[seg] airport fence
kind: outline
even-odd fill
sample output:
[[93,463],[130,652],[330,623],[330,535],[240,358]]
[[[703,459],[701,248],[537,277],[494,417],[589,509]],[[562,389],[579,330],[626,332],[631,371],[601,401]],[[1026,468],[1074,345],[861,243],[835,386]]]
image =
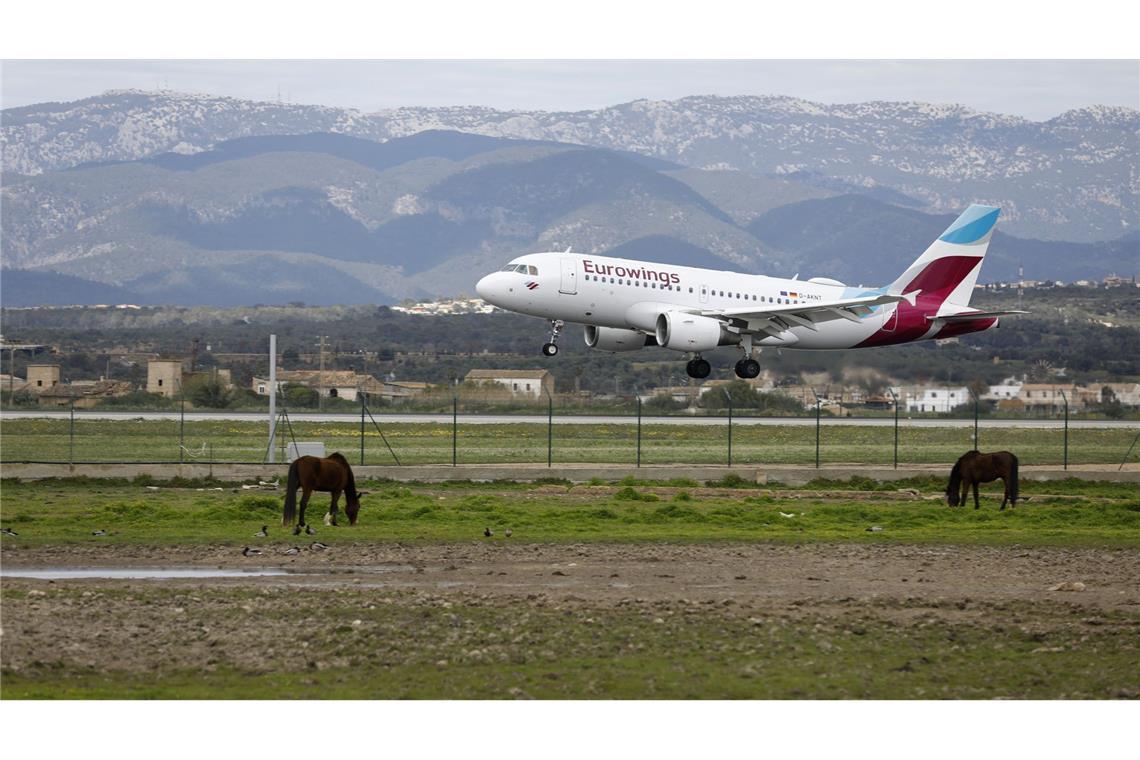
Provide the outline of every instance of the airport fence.
[[895,466],[951,463],[969,449],[1013,451],[1024,465],[1113,465],[1119,467],[1140,460],[1140,422],[1067,424],[1067,420],[911,419],[903,415],[868,418],[827,416],[818,407],[813,418],[749,417],[730,407],[715,414],[665,416],[646,413],[641,402],[631,402],[625,412],[590,416],[556,414],[552,402],[544,409],[529,408],[507,413],[465,406],[456,398],[450,414],[380,414],[363,404],[357,414],[313,415],[281,412],[272,423],[274,444],[270,445],[269,417],[237,419],[231,415],[171,414],[108,419],[77,411],[55,418],[0,416],[0,462],[89,463],[257,463],[287,461],[291,444],[321,443],[326,452],[341,451],[353,464],[386,465],[547,464],[591,463],[642,466],[671,464],[738,465],[852,465]]

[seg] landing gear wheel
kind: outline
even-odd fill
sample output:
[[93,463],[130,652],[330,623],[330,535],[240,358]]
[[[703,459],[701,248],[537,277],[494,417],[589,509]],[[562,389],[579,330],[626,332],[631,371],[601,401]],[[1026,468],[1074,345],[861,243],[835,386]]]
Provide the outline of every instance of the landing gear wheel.
[[758,362],[752,359],[742,359],[735,364],[735,372],[738,377],[746,379],[752,379],[757,377],[760,373],[760,366]]
[[686,366],[686,372],[691,378],[702,379],[708,377],[711,372],[711,366],[708,361],[701,358],[697,358],[688,362]]
[[550,320],[551,330],[550,341],[543,345],[542,352],[544,356],[551,357],[556,356],[558,352],[558,348],[556,344],[558,338],[564,325],[563,320]]

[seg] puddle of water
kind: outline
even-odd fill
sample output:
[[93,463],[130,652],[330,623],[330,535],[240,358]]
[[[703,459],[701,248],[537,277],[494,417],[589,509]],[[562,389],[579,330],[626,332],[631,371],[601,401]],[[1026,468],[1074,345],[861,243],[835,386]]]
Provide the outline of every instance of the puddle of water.
[[38,568],[18,569],[8,568],[0,569],[0,577],[41,579],[46,580],[89,579],[156,579],[211,578],[264,576],[277,576],[293,574],[286,570],[270,568],[256,569],[179,568],[139,568]]

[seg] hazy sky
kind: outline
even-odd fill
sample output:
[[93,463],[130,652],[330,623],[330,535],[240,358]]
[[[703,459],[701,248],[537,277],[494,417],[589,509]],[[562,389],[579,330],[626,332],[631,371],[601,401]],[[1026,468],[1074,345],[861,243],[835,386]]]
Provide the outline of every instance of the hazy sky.
[[642,98],[670,99],[691,95],[790,95],[828,104],[877,100],[912,100],[939,103],[960,103],[975,109],[1045,120],[1072,108],[1098,104],[1140,107],[1140,61],[942,61],[834,60],[686,61],[682,60],[644,61],[321,61],[225,60],[32,61],[10,60],[0,63],[0,95],[4,108],[41,102],[75,100],[117,88],[168,89],[263,100],[286,99],[293,102],[358,108],[367,111],[399,106],[481,105],[505,109],[574,110],[593,109]]

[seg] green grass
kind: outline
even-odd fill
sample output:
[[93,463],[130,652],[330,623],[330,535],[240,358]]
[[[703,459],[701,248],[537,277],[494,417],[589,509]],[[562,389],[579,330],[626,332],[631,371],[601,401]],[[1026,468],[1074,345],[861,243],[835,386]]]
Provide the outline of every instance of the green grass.
[[[1140,498],[1129,484],[1082,482],[1024,482],[1023,495],[1031,498],[1013,510],[998,511],[1000,484],[983,489],[983,509],[950,509],[940,500],[897,500],[897,490],[861,490],[862,480],[845,483],[820,483],[792,492],[759,487],[717,489],[648,486],[627,481],[616,487],[580,485],[559,493],[544,485],[455,483],[442,485],[366,483],[359,525],[322,530],[322,540],[358,542],[383,541],[460,541],[481,538],[483,527],[513,528],[515,541],[837,541],[983,544],[1140,546]],[[0,520],[21,535],[3,540],[39,544],[82,542],[149,544],[247,543],[262,523],[275,527],[273,538],[286,538],[280,523],[282,497],[279,493],[244,491],[233,484],[186,483],[154,485],[149,478],[136,483],[67,479],[20,482],[4,480],[0,494]],[[942,491],[941,481],[916,478],[904,485],[932,496]],[[328,505],[327,495],[315,495],[306,517],[318,525]],[[111,531],[112,537],[92,537],[95,529]],[[866,532],[872,524],[882,526],[882,532]]]
[[[0,421],[0,460],[9,461],[179,462],[181,441],[185,461],[258,462],[265,461],[266,424],[221,420],[187,422],[181,431],[178,421],[77,419],[73,437],[67,419],[11,419]],[[547,425],[520,423],[516,424],[460,424],[455,442],[459,464],[547,462]],[[646,425],[642,427],[641,458],[642,464],[721,464],[727,461],[727,424],[711,425]],[[422,422],[388,424],[380,419],[384,437],[369,423],[364,434],[366,464],[393,464],[384,438],[404,464],[452,463],[452,425]],[[554,463],[634,463],[637,458],[637,431],[634,425],[554,425],[551,443]],[[738,464],[807,464],[815,462],[815,429],[811,426],[733,426],[733,463]],[[893,460],[894,432],[891,427],[838,426],[822,428],[820,455],[822,463],[890,464]],[[980,430],[982,450],[1014,450],[1023,465],[1062,463],[1064,447],[1063,430],[1002,428]],[[972,428],[909,428],[900,428],[899,459],[901,463],[951,463],[972,446]],[[1119,464],[1137,434],[1137,428],[1069,430],[1069,462],[1073,464]],[[361,435],[358,422],[347,418],[344,422],[294,423],[291,432],[283,429],[278,441],[323,441],[328,451],[343,451],[354,464],[359,461]],[[1140,449],[1133,452],[1132,461],[1140,460]]]

